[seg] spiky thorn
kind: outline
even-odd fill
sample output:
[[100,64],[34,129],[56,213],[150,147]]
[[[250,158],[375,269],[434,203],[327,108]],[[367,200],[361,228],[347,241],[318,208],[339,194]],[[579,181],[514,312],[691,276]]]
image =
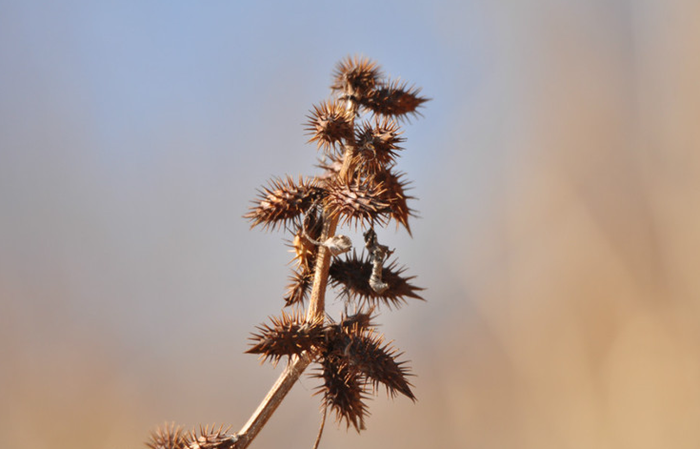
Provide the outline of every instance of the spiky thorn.
[[358,433],[365,428],[364,420],[369,414],[365,401],[367,397],[363,387],[363,381],[360,373],[352,369],[343,355],[343,350],[347,345],[345,333],[342,326],[326,326],[326,340],[325,347],[319,358],[319,367],[311,376],[322,380],[322,384],[316,389],[315,395],[321,394],[323,396],[322,405],[335,413],[337,422],[345,422],[348,429],[351,424]]
[[276,229],[279,224],[286,225],[300,215],[305,212],[317,201],[323,197],[324,192],[315,178],[304,179],[300,176],[297,183],[292,177],[288,176],[283,179],[273,179],[268,186],[259,190],[259,194],[255,204],[244,217],[252,222],[251,227],[262,224],[264,228]]
[[375,88],[380,84],[382,77],[381,71],[377,63],[367,58],[358,56],[346,57],[337,64],[334,74],[331,89],[337,94],[340,99],[350,100],[356,102],[361,103],[372,94]]
[[322,159],[319,159],[319,163],[315,166],[322,169],[323,173],[317,176],[318,179],[324,182],[328,182],[337,177],[340,172],[343,165],[342,159],[334,155],[324,155]]
[[320,369],[313,376],[322,379],[323,383],[314,394],[323,394],[323,405],[335,413],[337,423],[345,422],[348,429],[351,424],[358,433],[366,428],[363,420],[370,415],[365,401],[367,397],[363,389],[363,385],[359,373],[353,373],[348,365],[334,359],[323,357]]
[[391,116],[403,121],[409,116],[420,115],[418,109],[430,99],[419,95],[421,89],[413,86],[409,86],[408,83],[397,80],[395,81],[387,81],[380,87],[376,89],[361,103],[363,107],[377,114],[385,116]]
[[321,148],[327,153],[332,154],[334,150],[339,150],[342,146],[342,141],[352,139],[354,131],[353,118],[348,112],[344,105],[339,101],[325,101],[314,107],[314,109],[308,117],[306,132],[311,135],[309,142],[317,142],[317,148]]
[[340,323],[329,323],[325,329],[325,346],[319,357],[319,368],[313,376],[323,380],[316,393],[324,395],[322,406],[330,408],[335,413],[337,422],[345,422],[348,428],[351,424],[358,432],[364,428],[364,418],[369,415],[367,409],[368,385],[375,393],[379,384],[383,384],[386,388],[389,396],[394,397],[400,393],[415,401],[415,397],[406,378],[410,375],[406,362],[397,360],[402,354],[392,347],[391,343],[383,344],[383,338],[375,333],[371,325],[371,311],[342,319]]
[[259,354],[262,361],[271,360],[275,366],[282,357],[298,356],[304,352],[314,352],[324,344],[323,320],[316,320],[308,321],[299,313],[286,314],[283,310],[281,318],[270,317],[271,324],[264,324],[257,326],[258,332],[249,337],[253,345],[245,353]]
[[188,449],[188,442],[187,434],[181,427],[177,426],[173,423],[166,423],[151,433],[150,440],[146,442],[146,446],[152,449]]
[[230,427],[224,429],[223,425],[217,429],[215,425],[200,427],[198,431],[192,430],[188,436],[188,449],[234,449],[238,438],[236,434],[228,434]]
[[412,400],[417,400],[410,388],[411,384],[407,381],[407,377],[411,376],[406,361],[397,361],[403,354],[393,347],[391,342],[383,343],[383,336],[375,333],[371,328],[358,331],[358,337],[353,339],[345,351],[351,366],[360,371],[372,386],[375,393],[379,384],[383,384],[386,388],[388,396],[394,398],[399,392]]
[[351,315],[342,314],[339,323],[339,327],[349,328],[353,327],[362,330],[368,329],[375,326],[374,321],[377,315],[374,315],[375,307],[371,306],[368,310],[357,312]]
[[357,144],[357,157],[359,165],[362,167],[362,171],[370,175],[382,172],[396,163],[397,151],[404,149],[398,145],[406,139],[400,138],[401,132],[398,125],[394,120],[387,117],[375,117],[373,122],[367,121],[361,124],[356,131],[355,139]]
[[337,220],[342,220],[343,225],[352,224],[356,225],[361,224],[371,225],[375,223],[385,225],[387,216],[391,211],[389,203],[381,198],[386,191],[382,184],[378,184],[363,182],[357,177],[353,178],[340,176],[326,184],[327,194],[324,199],[324,204],[329,215]]
[[312,269],[301,267],[289,277],[289,283],[287,286],[287,292],[283,298],[285,302],[285,306],[292,306],[296,304],[302,304],[306,299],[314,279],[314,274]]
[[402,178],[406,175],[400,172],[395,174],[390,168],[376,173],[370,176],[373,183],[381,185],[384,189],[380,196],[381,199],[388,204],[389,211],[387,214],[388,218],[396,221],[397,228],[402,224],[409,234],[412,235],[409,223],[409,217],[415,217],[416,215],[413,209],[408,206],[407,201],[415,198],[406,194],[406,190],[410,190],[409,183]]

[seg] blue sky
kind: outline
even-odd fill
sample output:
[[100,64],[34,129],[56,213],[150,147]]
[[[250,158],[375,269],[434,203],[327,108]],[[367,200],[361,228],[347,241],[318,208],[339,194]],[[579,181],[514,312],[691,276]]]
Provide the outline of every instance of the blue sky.
[[[449,143],[456,125],[486,81],[490,47],[486,10],[475,3],[355,2],[348,4],[325,2],[103,2],[71,1],[58,3],[29,1],[0,3],[0,162],[4,262],[23,292],[38,305],[54,299],[57,281],[65,291],[59,295],[65,319],[77,326],[94,320],[106,322],[119,339],[126,319],[155,313],[166,298],[184,307],[185,316],[202,304],[190,300],[206,289],[214,308],[257,289],[259,282],[241,283],[240,279],[259,279],[260,274],[240,258],[258,258],[258,247],[274,254],[273,267],[285,263],[287,254],[280,250],[280,237],[249,230],[241,218],[256,190],[272,176],[312,174],[317,150],[307,143],[302,126],[312,105],[326,97],[333,67],[345,55],[363,55],[377,60],[389,75],[415,83],[431,99],[421,117],[406,124],[407,149],[401,167],[414,181],[415,208],[423,212],[435,204],[425,187],[436,184],[447,160],[462,152]],[[270,296],[284,284],[285,268],[280,267],[270,288]],[[407,235],[393,232],[388,238],[407,246]],[[245,304],[269,313],[264,303]],[[431,227],[431,218],[413,225]],[[19,278],[38,279],[26,286]]]

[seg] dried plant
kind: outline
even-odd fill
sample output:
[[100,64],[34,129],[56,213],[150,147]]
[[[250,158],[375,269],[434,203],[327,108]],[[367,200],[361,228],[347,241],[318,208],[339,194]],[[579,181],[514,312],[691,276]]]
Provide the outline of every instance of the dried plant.
[[[338,422],[359,431],[364,429],[368,411],[367,399],[383,386],[391,398],[399,394],[415,400],[409,379],[411,373],[401,353],[377,331],[375,313],[380,307],[398,308],[410,299],[422,300],[417,287],[396,260],[387,261],[395,251],[380,243],[375,227],[384,227],[393,220],[410,232],[408,220],[414,214],[406,202],[413,198],[406,195],[407,185],[403,174],[394,171],[403,143],[399,123],[415,114],[427,99],[419,95],[420,89],[386,78],[376,63],[365,58],[347,57],[336,66],[331,87],[332,98],[315,106],[308,117],[306,130],[321,152],[318,167],[324,171],[316,176],[295,179],[289,176],[272,180],[260,192],[246,216],[252,227],[290,232],[295,264],[283,305],[293,309],[258,326],[251,338],[251,347],[246,351],[276,365],[283,359],[287,364],[282,374],[240,432],[228,434],[228,430],[203,427],[189,433],[171,424],[158,429],[147,444],[151,449],[242,449],[249,445],[308,366],[316,363],[312,376],[320,381],[315,394],[320,394],[323,419],[314,447],[318,446],[327,410],[333,412]],[[343,313],[337,322],[326,314],[325,295],[329,282],[353,313]],[[349,238],[335,233],[339,225],[364,230],[364,250],[358,255]]]

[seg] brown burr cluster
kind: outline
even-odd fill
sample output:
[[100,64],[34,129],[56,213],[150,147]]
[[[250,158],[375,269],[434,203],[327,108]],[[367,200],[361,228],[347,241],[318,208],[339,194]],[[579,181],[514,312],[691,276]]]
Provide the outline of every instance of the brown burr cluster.
[[[393,220],[410,232],[409,218],[414,212],[407,204],[406,184],[403,173],[394,172],[398,157],[403,148],[399,121],[414,113],[427,100],[419,95],[419,90],[401,82],[385,79],[377,63],[364,58],[350,57],[337,64],[332,83],[333,98],[314,106],[308,118],[306,130],[322,152],[320,164],[323,174],[294,183],[289,177],[283,181],[275,180],[263,190],[246,217],[252,224],[272,228],[282,224],[293,233],[296,265],[285,299],[286,306],[302,306],[313,283],[319,246],[308,243],[319,239],[324,222],[334,221],[341,226],[348,225],[372,230]],[[366,321],[363,326],[345,324],[350,318],[344,318],[336,325],[317,320],[309,323],[301,314],[283,314],[280,318],[272,318],[271,323],[260,327],[252,339],[253,345],[248,351],[276,364],[282,356],[300,355],[303,351],[312,351],[319,366],[316,376],[323,380],[320,390],[324,397],[324,402],[340,419],[360,430],[365,424],[367,387],[384,384],[392,397],[399,393],[415,399],[406,378],[408,373],[404,363],[395,361],[399,353],[389,345],[380,344],[383,337]],[[369,316],[362,310],[384,306],[396,308],[405,303],[407,298],[422,299],[418,293],[422,289],[414,286],[395,260],[384,266],[385,261],[372,259],[371,254],[354,252],[332,259],[328,272],[330,283],[347,302],[353,303],[360,316]],[[378,281],[372,283],[373,272]]]
[[[420,89],[386,77],[376,62],[362,57],[347,57],[338,63],[333,74],[330,98],[312,106],[305,129],[319,150],[318,173],[312,176],[274,178],[260,190],[245,218],[255,227],[288,232],[293,254],[293,270],[286,293],[282,297],[284,310],[257,328],[250,338],[251,346],[247,351],[274,365],[286,360],[288,366],[277,384],[284,385],[288,378],[293,384],[306,367],[313,363],[312,377],[319,381],[316,393],[321,396],[321,409],[333,412],[337,421],[359,431],[365,428],[365,419],[369,415],[367,401],[382,386],[390,397],[401,395],[416,400],[408,379],[412,375],[402,355],[377,329],[375,322],[379,309],[398,309],[412,299],[421,300],[421,290],[393,255],[395,251],[380,243],[377,231],[393,222],[410,233],[409,219],[415,215],[408,202],[406,175],[395,169],[405,141],[399,125],[409,117],[418,115],[418,110],[428,99],[420,96]],[[154,449],[246,447],[276,407],[264,403],[259,407],[261,418],[253,417],[239,434],[228,435],[221,430],[208,429],[187,433],[170,425],[154,433],[149,446]],[[325,310],[326,289],[335,293],[345,303],[345,311],[336,322]],[[364,241],[359,252],[348,237],[335,232],[344,226],[363,231]],[[268,396],[279,402],[286,392],[278,393],[274,386]]]

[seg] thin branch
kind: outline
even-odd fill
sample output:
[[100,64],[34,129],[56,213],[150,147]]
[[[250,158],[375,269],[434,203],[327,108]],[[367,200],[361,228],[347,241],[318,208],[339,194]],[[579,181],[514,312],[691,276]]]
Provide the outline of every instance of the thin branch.
[[313,446],[312,449],[318,449],[321,439],[324,430],[327,412],[327,407],[324,403],[321,422],[317,437]]
[[249,420],[237,434],[238,439],[235,448],[238,449],[244,449],[250,444],[267,422],[304,371],[313,360],[313,357],[309,353],[304,353],[299,357],[293,357],[285,368],[285,369]]

